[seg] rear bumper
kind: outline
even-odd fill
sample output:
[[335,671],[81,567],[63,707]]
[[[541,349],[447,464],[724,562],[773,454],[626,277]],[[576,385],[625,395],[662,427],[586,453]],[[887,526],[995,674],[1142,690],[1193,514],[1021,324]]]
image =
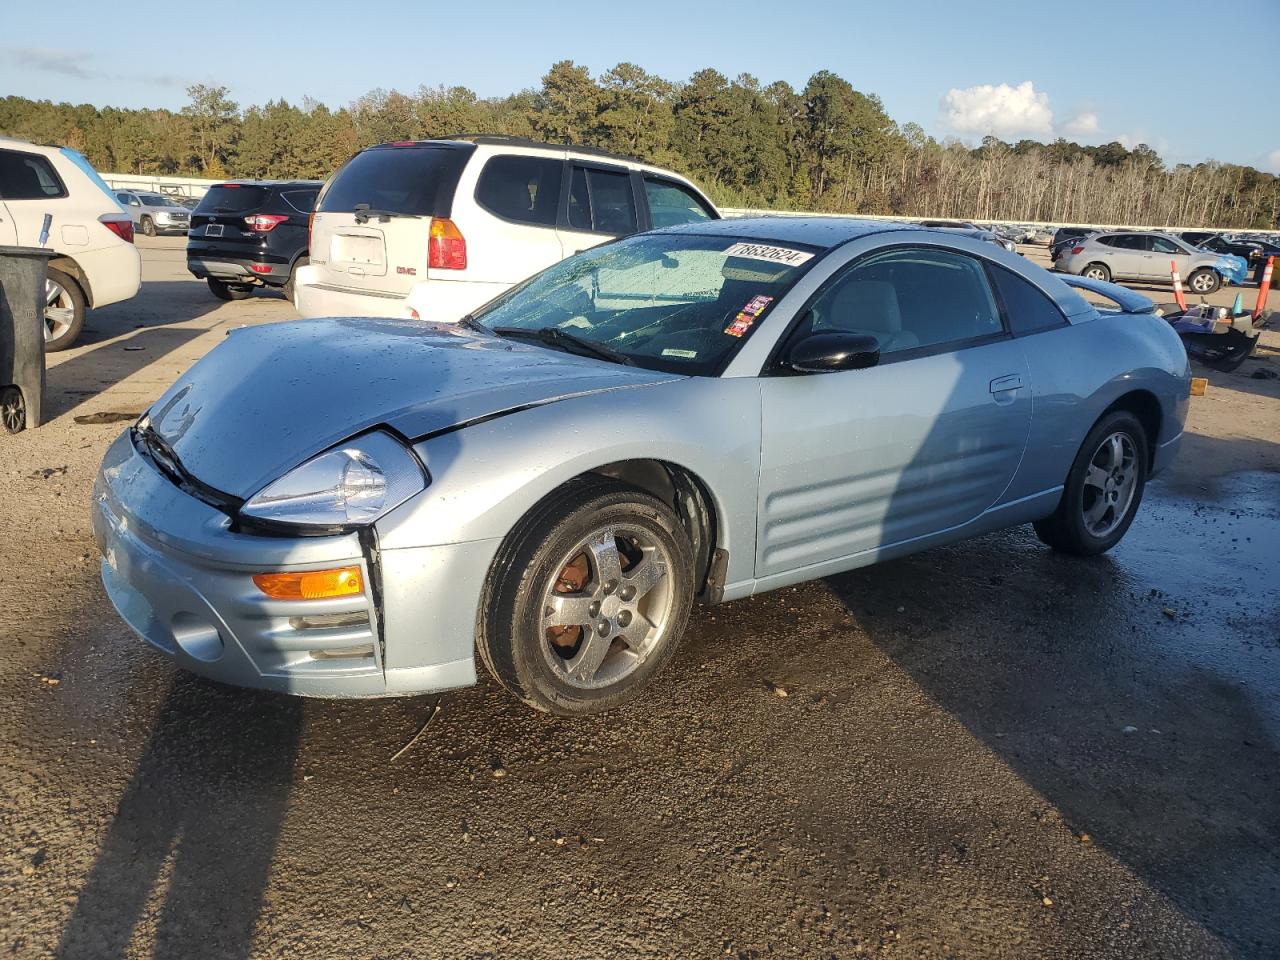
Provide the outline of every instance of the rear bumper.
[[406,295],[354,289],[326,282],[326,274],[318,267],[310,265],[299,269],[295,286],[295,294],[299,313],[304,317],[351,316],[373,316],[399,318],[414,317],[427,321],[447,323],[455,322],[509,288],[509,284],[436,279],[416,282]]
[[284,285],[289,278],[290,268],[288,264],[265,263],[248,259],[205,257],[188,257],[187,264],[189,272],[199,279],[211,278],[228,281],[260,281],[274,285]]
[[[178,489],[135,449],[128,431],[110,447],[95,485],[92,508],[93,531],[103,555],[101,574],[107,594],[126,623],[148,643],[190,671],[225,683],[318,697],[372,697],[435,691],[474,683],[474,604],[464,611],[459,600],[471,592],[466,580],[476,580],[476,598],[492,551],[486,543],[388,551],[382,562],[389,580],[380,606],[370,591],[377,575],[356,536],[280,538],[231,533],[227,516]],[[254,572],[318,569],[342,565],[359,565],[367,588],[360,596],[285,602],[264,596],[251,581]]]
[[114,239],[109,245],[90,251],[76,251],[68,254],[83,271],[89,287],[90,306],[96,308],[131,299],[139,292],[141,281],[140,254],[134,244]]

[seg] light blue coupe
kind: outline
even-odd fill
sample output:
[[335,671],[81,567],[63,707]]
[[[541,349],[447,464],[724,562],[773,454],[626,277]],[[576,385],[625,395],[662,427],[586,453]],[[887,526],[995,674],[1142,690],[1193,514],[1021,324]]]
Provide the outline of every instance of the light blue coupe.
[[106,589],[128,624],[187,669],[227,682],[316,696],[408,695],[474,683],[476,653],[504,686],[536,708],[569,715],[605,709],[629,699],[674,655],[694,601],[724,602],[1016,524],[1032,523],[1047,545],[1074,554],[1096,554],[1116,544],[1135,517],[1146,480],[1174,457],[1187,411],[1190,369],[1180,340],[1145,299],[1113,286],[1069,278],[1112,297],[1118,309],[1097,310],[1059,278],[987,242],[918,227],[836,218],[763,218],[688,225],[611,242],[553,266],[456,325],[373,319],[324,319],[240,329],[193,367],[106,454],[92,505]]

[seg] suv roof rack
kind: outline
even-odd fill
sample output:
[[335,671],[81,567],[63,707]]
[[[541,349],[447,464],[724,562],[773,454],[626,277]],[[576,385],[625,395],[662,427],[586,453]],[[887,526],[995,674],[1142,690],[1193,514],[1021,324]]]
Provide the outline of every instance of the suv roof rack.
[[580,144],[550,143],[513,135],[462,133],[430,138],[436,140],[463,141],[478,144],[501,144],[517,146],[572,150],[576,152],[635,163],[646,163],[638,158],[609,151],[599,148]]

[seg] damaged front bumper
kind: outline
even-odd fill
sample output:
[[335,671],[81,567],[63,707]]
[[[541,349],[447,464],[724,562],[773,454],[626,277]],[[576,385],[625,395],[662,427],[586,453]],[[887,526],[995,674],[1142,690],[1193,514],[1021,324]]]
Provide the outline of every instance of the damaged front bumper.
[[[128,430],[109,449],[94,487],[92,523],[102,553],[101,576],[109,597],[127,624],[149,643],[194,673],[227,683],[319,697],[367,697],[429,692],[475,683],[474,626],[481,587],[496,545],[486,541],[377,552],[375,536],[269,536],[233,531],[231,517],[179,488],[136,448]],[[359,595],[286,601],[265,596],[253,583],[253,574],[324,569],[340,566],[359,566],[364,590]]]

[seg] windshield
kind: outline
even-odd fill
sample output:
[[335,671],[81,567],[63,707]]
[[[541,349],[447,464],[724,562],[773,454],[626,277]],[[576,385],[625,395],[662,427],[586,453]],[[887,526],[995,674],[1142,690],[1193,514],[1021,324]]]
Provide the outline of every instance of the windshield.
[[153,194],[144,194],[140,196],[144,204],[157,207],[179,206],[164,196]]
[[538,331],[553,328],[621,353],[641,367],[694,375],[716,375],[776,303],[815,259],[815,251],[792,244],[740,240],[733,237],[667,234],[640,235],[589,250],[556,264],[487,306],[475,318],[492,330]]

